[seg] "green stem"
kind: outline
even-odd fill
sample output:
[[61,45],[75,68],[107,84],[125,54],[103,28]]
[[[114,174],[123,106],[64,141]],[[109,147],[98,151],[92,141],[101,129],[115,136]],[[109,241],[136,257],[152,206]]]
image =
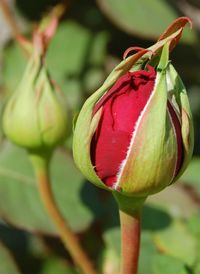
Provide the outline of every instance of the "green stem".
[[83,273],[88,274],[97,274],[97,272],[95,271],[91,262],[84,251],[81,247],[77,237],[76,236],[66,222],[59,209],[55,200],[53,192],[51,186],[49,175],[49,162],[50,156],[43,156],[36,154],[31,154],[30,156],[34,168],[38,183],[38,188],[43,202],[49,215],[56,226],[64,245],[69,252],[77,266],[81,269]]
[[131,215],[123,211],[119,210],[121,227],[121,250],[122,256],[121,269],[121,273],[124,274],[137,274],[139,256],[140,244],[140,214],[139,210],[136,210],[134,214]]

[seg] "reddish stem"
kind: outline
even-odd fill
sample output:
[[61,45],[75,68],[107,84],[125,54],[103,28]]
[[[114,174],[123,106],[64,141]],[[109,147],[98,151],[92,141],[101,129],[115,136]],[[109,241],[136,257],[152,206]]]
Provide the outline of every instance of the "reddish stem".
[[140,233],[141,229],[140,224],[140,214],[139,210],[135,211],[135,213],[133,214],[129,214],[121,210],[118,212],[120,213],[121,233],[121,247],[122,255],[121,270],[121,274],[137,274],[139,256],[140,244]]
[[55,225],[63,243],[67,250],[68,250],[74,261],[84,274],[97,274],[97,273],[90,259],[87,255],[84,249],[82,248],[78,239],[66,221],[59,208],[55,199],[49,176],[49,160],[47,157],[43,157],[42,155],[34,154],[30,155],[35,172],[38,183],[38,187],[40,195],[48,213],[51,219]]

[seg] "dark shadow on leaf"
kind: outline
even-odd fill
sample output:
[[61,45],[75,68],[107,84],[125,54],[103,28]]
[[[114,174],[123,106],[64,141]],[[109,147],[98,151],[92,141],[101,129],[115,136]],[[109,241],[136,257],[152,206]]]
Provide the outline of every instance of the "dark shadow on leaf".
[[35,274],[40,272],[42,262],[42,258],[36,257],[30,252],[29,247],[30,234],[21,230],[15,228],[9,225],[0,224],[0,240],[9,250],[14,258],[22,273]]
[[60,2],[59,0],[45,0],[41,1],[29,0],[30,1],[22,0],[16,0],[16,3],[17,7],[24,16],[28,19],[33,20],[37,20],[41,18],[43,14],[50,10],[50,8],[54,6]]
[[168,226],[169,226],[172,220],[171,219],[170,215],[168,214],[163,210],[154,207],[148,206],[150,205],[146,205],[143,207],[142,214],[142,229],[145,230],[152,230],[152,231],[164,229]]
[[194,273],[199,274],[197,272],[193,272],[195,271],[193,270],[188,266],[185,266],[186,272],[186,273],[191,274],[196,274]]
[[116,203],[112,195],[109,191],[106,191],[97,187],[90,183],[86,182],[83,186],[83,187],[81,191],[81,198],[86,206],[91,210],[94,215],[94,221],[98,221],[98,223],[101,223],[101,226],[111,227],[119,225],[119,221],[117,204]]
[[[107,229],[119,226],[119,219],[118,208],[116,203],[111,193],[107,191],[98,188],[94,186],[90,183],[86,182],[83,186],[81,193],[81,197],[87,207],[91,210],[94,215],[94,222],[100,223],[103,229]],[[142,230],[157,230],[164,229],[171,224],[171,218],[169,214],[165,211],[148,205],[144,205],[142,212]]]

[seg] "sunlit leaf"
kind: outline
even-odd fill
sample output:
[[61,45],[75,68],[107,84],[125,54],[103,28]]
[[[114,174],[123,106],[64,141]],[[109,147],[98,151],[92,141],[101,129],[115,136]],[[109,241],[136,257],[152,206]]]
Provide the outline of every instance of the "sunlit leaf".
[[153,260],[153,274],[170,274],[174,273],[179,274],[188,274],[192,272],[187,271],[186,265],[180,260],[177,259],[169,256],[164,256],[160,254],[161,255],[156,255]]
[[45,260],[45,262],[43,264],[42,269],[40,273],[41,274],[74,274],[78,274],[78,272],[74,269],[71,267],[67,266],[67,265],[64,261],[64,260],[59,259],[52,257],[52,258],[50,257],[49,259]]
[[[176,4],[168,1],[160,0],[134,0],[136,1],[128,0],[97,0],[98,3],[101,9],[110,19],[113,22],[123,30],[129,33],[148,39],[157,39],[167,26],[175,19],[180,16],[177,10]],[[194,33],[187,31],[184,36],[184,40],[190,43],[195,41]]]
[[157,247],[161,252],[165,254],[176,258],[179,259],[186,264],[191,266],[195,261],[196,259],[197,245],[196,241],[194,237],[189,231],[183,223],[183,222],[178,221],[174,221],[170,226],[165,229],[155,233],[154,237],[155,243]]

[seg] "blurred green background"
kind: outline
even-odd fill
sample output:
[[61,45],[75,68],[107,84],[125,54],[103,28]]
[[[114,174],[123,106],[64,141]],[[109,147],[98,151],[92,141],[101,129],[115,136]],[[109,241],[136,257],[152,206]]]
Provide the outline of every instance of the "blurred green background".
[[[168,188],[159,194],[149,197],[143,209],[142,226],[142,241],[139,274],[200,274],[200,20],[200,0],[181,0],[177,1],[167,0],[101,0],[95,1],[85,0],[69,1],[65,0],[66,11],[59,25],[58,30],[49,47],[47,55],[47,64],[51,75],[62,89],[72,113],[76,114],[87,97],[97,89],[112,69],[121,59],[126,48],[137,45],[143,47],[150,46],[173,20],[180,16],[190,16],[193,22],[193,29],[185,28],[182,40],[173,52],[171,56],[172,61],[182,78],[187,88],[191,104],[195,128],[195,146],[193,159],[189,167],[177,184]],[[0,138],[0,274],[72,274],[79,273],[57,237],[55,228],[49,219],[39,197],[32,169],[25,151],[13,145],[5,140],[1,130]],[[71,149],[71,137],[66,144],[57,150],[54,156],[51,167],[53,187],[60,208],[72,227],[79,237],[83,245],[98,267],[99,273],[110,274],[117,274],[120,252],[120,239],[117,207],[110,194],[86,182],[73,163]],[[23,73],[26,62],[26,56],[13,38],[13,34],[4,13],[0,12],[0,108],[1,112],[8,95],[13,92]],[[30,36],[33,25],[39,21],[44,13],[61,1],[51,0],[12,0],[6,1],[12,11],[14,18],[21,32]]]

